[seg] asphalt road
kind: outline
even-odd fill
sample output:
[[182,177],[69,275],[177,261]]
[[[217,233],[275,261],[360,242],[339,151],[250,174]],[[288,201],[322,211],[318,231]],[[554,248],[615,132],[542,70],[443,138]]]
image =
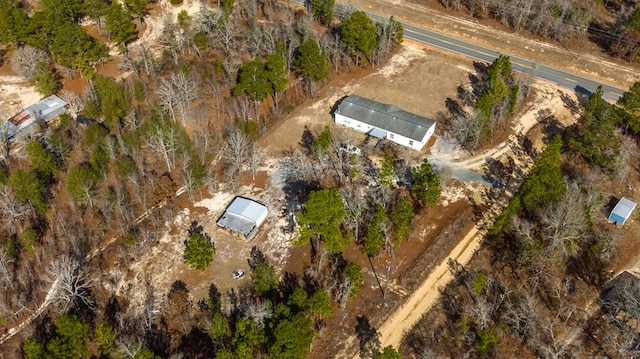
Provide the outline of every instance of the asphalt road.
[[[587,78],[547,66],[535,63],[529,60],[503,53],[446,35],[402,22],[404,29],[404,37],[478,60],[491,63],[500,55],[506,55],[510,57],[514,71],[532,75],[537,78],[554,83],[564,88],[575,92],[580,95],[587,95],[596,90],[600,83]],[[602,84],[604,93],[603,97],[608,100],[616,101],[626,90]],[[388,17],[367,11],[365,11],[369,17],[378,22],[386,22]],[[336,15],[341,16],[348,15],[341,4],[336,4]],[[290,0],[303,5],[306,0]]]
[[[409,24],[403,23],[405,37],[414,40],[449,51],[453,52],[478,60],[484,61],[490,63],[494,61],[501,53],[490,49],[432,31],[417,27]],[[577,92],[579,94],[589,94],[597,89],[600,83],[581,76],[547,66],[535,63],[526,59],[507,54],[502,54],[510,57],[512,64],[512,69],[519,72],[532,75],[540,79],[554,83],[566,89]],[[608,85],[602,84],[604,93],[603,97],[608,100],[616,101],[626,91]],[[376,20],[381,19],[377,15]]]

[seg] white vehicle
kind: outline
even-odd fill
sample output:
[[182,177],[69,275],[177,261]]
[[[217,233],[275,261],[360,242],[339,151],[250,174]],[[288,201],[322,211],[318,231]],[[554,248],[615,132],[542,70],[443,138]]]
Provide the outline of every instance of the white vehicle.
[[359,155],[361,154],[361,150],[357,147],[353,145],[341,144],[339,148],[342,151],[344,151],[352,154]]
[[233,278],[237,280],[238,280],[244,277],[245,273],[242,269],[238,269],[233,272]]

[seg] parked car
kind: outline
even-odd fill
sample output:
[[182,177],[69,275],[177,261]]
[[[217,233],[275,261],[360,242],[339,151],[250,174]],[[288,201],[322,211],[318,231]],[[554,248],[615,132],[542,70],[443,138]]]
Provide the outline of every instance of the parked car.
[[339,148],[340,148],[341,151],[345,151],[345,152],[357,155],[359,155],[361,154],[361,150],[357,147],[353,145],[341,144]]
[[233,278],[237,280],[238,280],[244,277],[245,273],[244,270],[240,269],[238,269],[233,272]]

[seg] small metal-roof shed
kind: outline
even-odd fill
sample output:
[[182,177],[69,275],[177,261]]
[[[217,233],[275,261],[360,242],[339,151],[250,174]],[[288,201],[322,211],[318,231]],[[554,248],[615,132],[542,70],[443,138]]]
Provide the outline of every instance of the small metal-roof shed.
[[65,107],[68,103],[56,95],[52,95],[47,97],[36,103],[25,108],[24,111],[31,114],[36,117],[41,119],[45,122],[49,122],[54,119],[58,116],[66,111]]
[[624,224],[631,215],[633,211],[637,205],[637,203],[623,197],[622,197],[611,212],[608,219],[613,222],[617,223]]
[[7,138],[12,137],[22,131],[35,126],[36,120],[39,119],[47,123],[51,121],[60,115],[66,112],[67,102],[56,95],[51,95],[34,104],[28,106],[21,111],[10,118],[3,124],[2,130]]
[[249,239],[253,237],[259,227],[266,219],[268,212],[266,206],[247,198],[238,196],[232,201],[223,214],[217,221],[217,225],[235,232],[241,233]]

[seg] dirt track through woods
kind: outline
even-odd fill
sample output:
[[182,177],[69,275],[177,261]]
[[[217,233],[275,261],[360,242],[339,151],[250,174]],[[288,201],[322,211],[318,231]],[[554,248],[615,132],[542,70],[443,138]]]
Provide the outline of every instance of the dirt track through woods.
[[464,265],[470,260],[475,252],[479,247],[483,237],[483,233],[479,232],[475,226],[457,246],[453,249],[448,257],[440,263],[421,285],[414,291],[406,302],[384,324],[379,330],[382,347],[391,345],[395,348],[399,348],[405,332],[413,327],[413,326],[421,317],[436,301],[439,297],[439,293],[438,288],[446,284],[454,278],[449,270],[448,263],[449,259],[456,261]]

